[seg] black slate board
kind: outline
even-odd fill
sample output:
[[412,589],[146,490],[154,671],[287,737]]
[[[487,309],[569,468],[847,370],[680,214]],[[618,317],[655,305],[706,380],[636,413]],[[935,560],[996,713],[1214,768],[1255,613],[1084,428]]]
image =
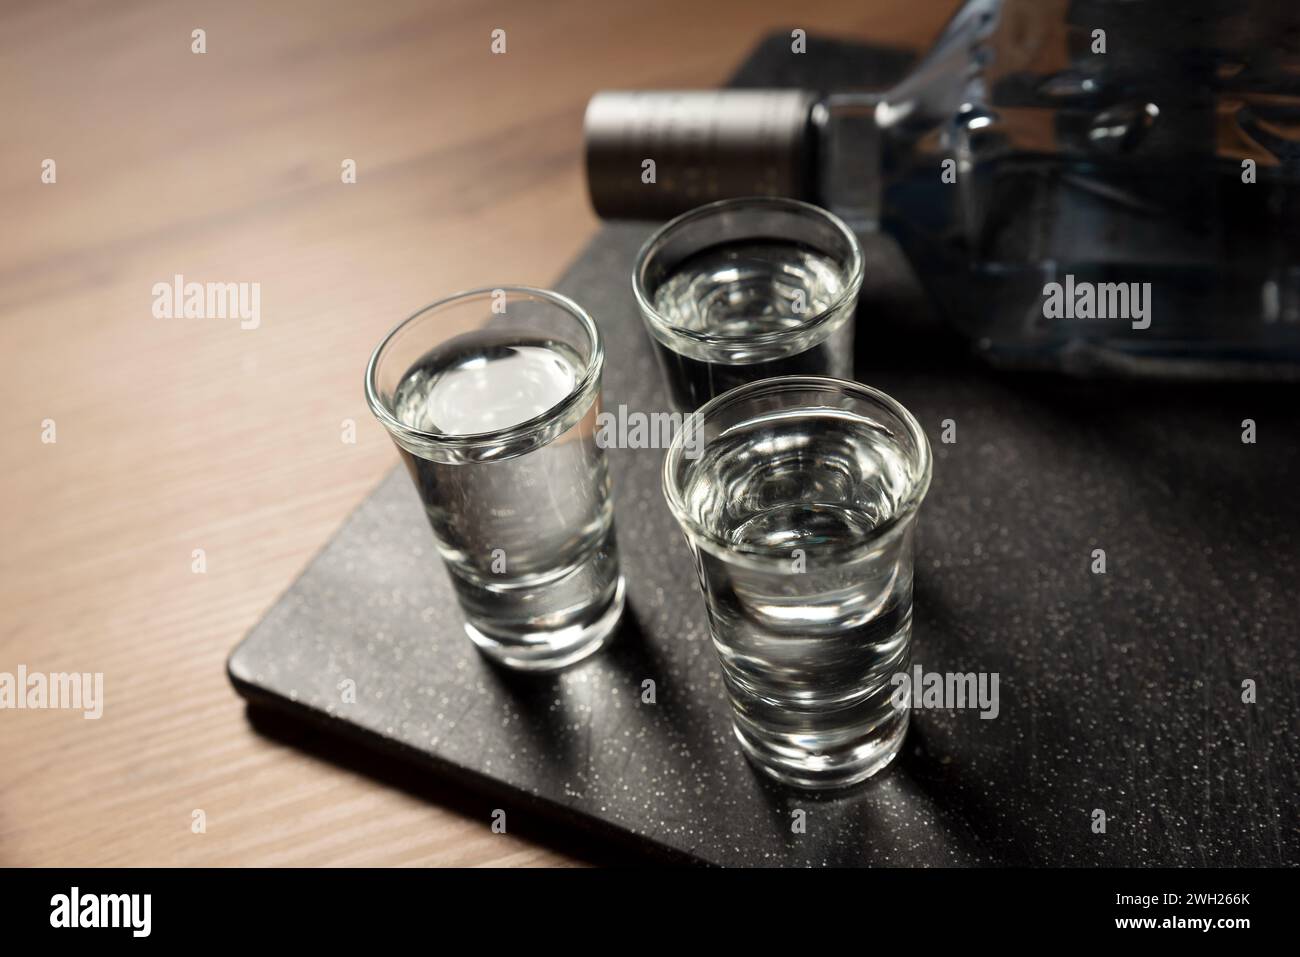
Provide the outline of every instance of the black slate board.
[[[1294,485],[1300,463],[1300,417],[1291,387],[1091,383],[996,373],[978,364],[929,312],[892,243],[872,239],[859,317],[858,375],[912,408],[935,444],[934,480],[919,525],[914,660],[930,670],[999,672],[1002,714],[984,721],[973,711],[919,711],[900,759],[878,778],[838,796],[812,796],[767,782],[738,753],[688,551],[660,496],[658,450],[612,452],[628,614],[618,640],[604,654],[556,677],[503,674],[478,657],[465,635],[410,479],[396,468],[230,657],[230,678],[254,705],[305,718],[442,775],[459,803],[484,817],[505,808],[510,829],[537,833],[540,819],[678,859],[723,864],[1295,865],[1300,862],[1298,717],[1300,513]],[[607,336],[606,407],[653,411],[669,407],[628,287],[632,259],[648,225],[608,225],[557,286],[590,309]],[[816,40],[796,57],[782,33],[763,44],[735,79],[739,85],[878,86],[906,65],[902,55]],[[957,422],[957,443],[939,443],[942,419]],[[1257,420],[1258,443],[1241,443],[1243,418]],[[1089,571],[1096,547],[1107,550],[1108,574]],[[1241,702],[1242,680],[1257,682],[1258,703]],[[640,702],[644,679],[656,682],[657,704]],[[1091,831],[1093,809],[1107,813],[1106,834]],[[343,704],[340,682],[355,681],[356,703]],[[792,832],[795,810],[806,811],[806,833]],[[339,739],[341,761],[357,749]]]

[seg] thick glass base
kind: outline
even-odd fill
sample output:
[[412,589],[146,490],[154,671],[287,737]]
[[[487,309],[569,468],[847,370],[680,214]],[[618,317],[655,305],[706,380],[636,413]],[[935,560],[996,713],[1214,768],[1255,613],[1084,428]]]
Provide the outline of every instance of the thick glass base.
[[602,648],[613,636],[625,607],[625,581],[620,575],[610,598],[603,608],[594,608],[580,623],[553,630],[534,630],[504,634],[494,630],[491,634],[469,622],[465,623],[465,631],[481,653],[494,662],[512,669],[535,672],[555,671],[579,662]]
[[819,790],[847,787],[865,780],[886,767],[901,750],[910,719],[910,709],[901,709],[883,723],[854,735],[837,734],[834,741],[820,741],[813,736],[767,733],[738,715],[734,723],[734,730],[745,754],[761,771],[785,784],[806,789]]

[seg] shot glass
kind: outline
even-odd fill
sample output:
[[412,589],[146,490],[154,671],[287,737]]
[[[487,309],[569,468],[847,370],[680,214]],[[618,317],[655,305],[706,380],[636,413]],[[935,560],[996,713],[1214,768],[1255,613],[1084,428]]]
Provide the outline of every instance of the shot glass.
[[371,411],[390,434],[416,486],[463,612],[468,636],[488,658],[515,669],[550,670],[572,664],[597,650],[615,630],[624,605],[624,584],[619,569],[606,456],[596,439],[603,361],[601,337],[591,317],[576,302],[554,292],[520,286],[465,291],[424,307],[392,330],[372,353],[366,375],[366,395]]
[[[815,789],[845,786],[864,780],[888,764],[902,745],[911,711],[894,678],[909,668],[912,621],[913,541],[916,515],[930,483],[931,455],[928,440],[912,415],[894,399],[865,385],[822,377],[781,377],[744,385],[706,403],[676,436],[666,456],[663,479],[666,498],[694,553],[712,636],[733,710],[734,730],[742,748],[759,769],[784,783]],[[694,442],[700,455],[685,455]]]
[[738,385],[769,377],[800,374],[853,378],[853,317],[863,277],[863,255],[855,234],[841,219],[815,205],[785,198],[753,197],[712,202],[671,220],[649,238],[635,258],[633,292],[649,333],[675,407],[685,413]]

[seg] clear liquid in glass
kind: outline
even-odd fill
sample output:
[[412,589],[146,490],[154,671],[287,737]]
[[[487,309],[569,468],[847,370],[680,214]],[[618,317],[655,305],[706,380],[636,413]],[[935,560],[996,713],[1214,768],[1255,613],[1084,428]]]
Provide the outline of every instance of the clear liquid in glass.
[[[797,335],[798,328],[835,305],[845,289],[844,268],[833,258],[805,244],[791,241],[749,240],[709,247],[677,263],[653,292],[653,306],[660,316],[676,328],[729,339],[725,359],[683,341],[675,348],[652,336],[675,408],[691,412],[716,395],[750,381],[784,375],[826,375],[841,378],[852,378],[853,322],[833,320],[810,336]],[[753,342],[754,337],[779,332],[792,332],[790,339],[779,347]]]
[[[891,523],[915,478],[897,442],[879,426],[841,409],[770,411],[733,426],[707,444],[684,487],[683,502],[693,520],[726,545],[725,553],[703,545],[696,552],[712,633],[735,712],[735,730],[743,748],[776,778],[805,787],[843,786],[866,778],[889,762],[903,742],[909,711],[893,702],[893,676],[908,671],[912,619],[913,515]],[[761,562],[746,561],[745,553],[764,555]]]
[[[598,632],[605,631],[622,606],[623,582],[619,575],[607,462],[595,438],[595,417],[599,410],[597,389],[575,423],[555,437],[476,451],[473,461],[443,461],[401,448],[402,457],[415,483],[467,619],[469,635],[485,652],[515,667],[556,667],[590,653],[585,643]],[[584,368],[577,353],[561,342],[482,329],[451,340],[430,351],[409,369],[394,392],[394,414],[411,428],[451,435],[470,435],[507,429],[548,413],[574,390]]]

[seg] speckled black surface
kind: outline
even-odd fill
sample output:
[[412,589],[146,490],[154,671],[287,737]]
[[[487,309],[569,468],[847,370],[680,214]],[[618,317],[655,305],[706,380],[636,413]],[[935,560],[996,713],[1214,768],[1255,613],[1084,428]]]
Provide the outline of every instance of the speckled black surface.
[[[914,660],[930,670],[1000,672],[1001,715],[981,721],[974,711],[918,711],[903,754],[887,772],[844,795],[818,798],[762,780],[738,752],[688,552],[661,498],[658,450],[613,452],[619,537],[628,585],[628,618],[608,652],[557,677],[506,675],[483,662],[463,634],[457,608],[408,477],[395,469],[230,658],[231,677],[244,695],[411,758],[482,798],[485,827],[492,808],[506,808],[512,821],[545,817],[676,856],[720,864],[1294,865],[1300,862],[1300,706],[1300,504],[1300,419],[1292,388],[1099,384],[993,373],[972,361],[918,301],[917,288],[890,243],[871,242],[858,330],[858,377],[904,401],[928,431],[936,453],[934,480],[919,527]],[[668,407],[628,286],[632,257],[648,226],[608,226],[558,285],[594,313],[607,336],[606,405],[656,411]],[[854,61],[843,46],[818,42],[796,58],[780,36],[763,47],[737,77],[744,84],[849,85]],[[1106,549],[1108,574],[1091,574],[1092,549]],[[1241,443],[1243,418],[1257,420],[1258,444]],[[957,424],[957,443],[940,444],[941,421]],[[656,681],[657,704],[641,703],[642,680]],[[1257,682],[1258,703],[1241,702],[1242,680]],[[1093,810],[1107,813],[1106,834],[1091,832]],[[806,810],[806,833],[792,833],[793,811]],[[343,680],[355,681],[356,703],[342,704]]]

